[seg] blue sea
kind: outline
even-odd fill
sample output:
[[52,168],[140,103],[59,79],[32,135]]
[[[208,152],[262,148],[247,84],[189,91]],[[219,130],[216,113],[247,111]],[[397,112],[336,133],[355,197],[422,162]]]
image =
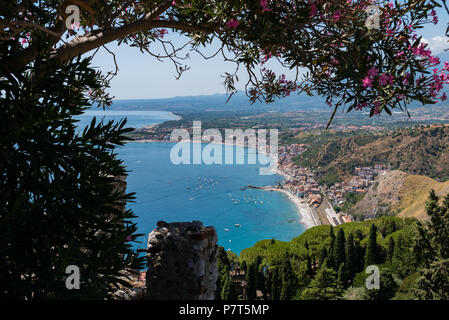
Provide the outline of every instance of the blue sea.
[[[275,185],[284,178],[278,175],[259,175],[260,165],[256,164],[230,165],[181,164],[175,166],[170,160],[170,150],[176,144],[170,143],[140,143],[134,142],[126,145],[118,150],[119,155],[124,161],[129,171],[127,192],[136,192],[136,201],[127,205],[137,214],[138,233],[148,234],[155,228],[157,221],[177,222],[198,220],[217,229],[219,245],[238,254],[243,249],[253,246],[257,241],[265,239],[275,239],[288,241],[304,232],[305,228],[300,224],[296,206],[282,193],[251,189],[241,190],[248,185],[262,186]],[[167,112],[139,111],[135,112],[127,111],[119,112],[101,111],[95,115],[106,120],[118,120],[122,117],[128,117],[128,127],[140,127],[174,119],[173,115]],[[90,122],[94,111],[79,117],[81,127]],[[220,146],[223,150],[223,160],[229,148],[234,148],[234,156],[238,147]],[[246,160],[249,152],[256,152],[251,149],[244,149]],[[145,248],[146,237],[138,247]]]

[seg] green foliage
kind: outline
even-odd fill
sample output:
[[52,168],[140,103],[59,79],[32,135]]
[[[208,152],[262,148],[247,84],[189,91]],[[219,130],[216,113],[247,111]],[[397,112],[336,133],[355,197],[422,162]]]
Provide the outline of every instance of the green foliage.
[[393,237],[390,237],[389,240],[388,245],[387,256],[387,260],[391,262],[393,261],[393,257],[395,248],[395,243]]
[[255,263],[251,263],[247,268],[246,279],[246,289],[247,299],[250,300],[256,300],[257,281],[259,269],[259,265]]
[[[351,193],[347,193],[344,198],[345,198],[344,203],[341,209],[342,211],[346,212],[353,207],[360,201],[365,197],[366,193],[362,193],[350,192]],[[339,182],[339,180],[336,181]]]
[[348,276],[347,270],[344,263],[341,263],[338,270],[337,277],[337,281],[338,285],[342,288],[347,288]]
[[424,267],[421,271],[421,275],[417,282],[416,294],[419,299],[438,299],[449,300],[449,285],[448,281],[449,277],[449,194],[444,199],[442,205],[439,205],[439,199],[433,190],[430,194],[428,202],[426,204],[426,210],[430,218],[429,222],[424,226],[419,226],[418,230],[419,234],[415,248],[414,253],[423,258],[424,262]]
[[286,255],[285,254],[282,271],[282,286],[280,294],[280,300],[291,300],[294,296],[296,292],[296,279],[291,267],[291,265],[290,258]]
[[226,281],[229,277],[229,273],[231,266],[231,264],[229,260],[228,255],[223,246],[218,246],[217,251],[217,259],[218,275],[216,283],[216,287],[215,298],[219,301],[223,295],[223,291],[225,288],[226,282],[225,284]]
[[342,293],[342,292],[336,278],[336,272],[332,269],[324,267],[319,270],[317,274],[311,282],[309,286],[302,292],[301,299],[304,300],[331,300],[338,299]]
[[396,241],[393,254],[392,263],[394,272],[398,274],[400,277],[404,278],[411,274],[415,272],[420,265],[419,257],[413,251],[414,240],[413,236],[414,234],[413,229],[407,228],[404,232],[399,235]]
[[391,270],[387,268],[381,268],[380,273],[380,285],[379,289],[367,290],[369,300],[389,300],[395,296],[398,286],[395,281],[392,274]]
[[223,287],[221,291],[221,297],[220,295],[221,300],[237,300],[237,297],[234,285],[229,275],[226,275],[224,279]]
[[400,285],[393,299],[394,300],[416,300],[417,298],[415,294],[417,282],[417,280],[420,276],[419,271],[408,276],[402,280]]
[[[134,197],[130,194],[125,194],[115,187],[116,178],[127,175],[122,162],[113,149],[126,143],[126,135],[130,130],[124,128],[125,122],[93,123],[82,132],[77,132],[72,117],[80,114],[91,105],[84,92],[100,89],[102,84],[96,71],[89,67],[90,59],[75,59],[62,66],[57,64],[46,64],[45,70],[39,67],[43,61],[36,61],[33,67],[17,77],[0,78],[0,143],[1,147],[0,174],[0,275],[0,297],[20,299],[106,299],[118,284],[128,285],[121,277],[127,268],[140,269],[143,265],[143,258],[138,258],[130,244],[140,235],[136,233],[135,216],[131,210],[124,210],[124,204]],[[67,290],[65,286],[66,268],[69,264],[80,267],[80,290]]]
[[371,227],[369,234],[369,238],[365,255],[365,267],[377,264],[379,260],[379,248],[377,242],[377,228],[375,224],[372,224]]
[[344,231],[343,229],[339,229],[337,235],[337,236],[333,250],[333,252],[334,262],[336,266],[341,266],[339,265],[346,262],[345,245],[345,236]]
[[358,259],[355,247],[354,246],[354,238],[352,233],[350,233],[347,239],[345,247],[345,251],[346,259],[345,263],[348,279],[352,279],[354,276],[357,270],[358,263],[357,259]]

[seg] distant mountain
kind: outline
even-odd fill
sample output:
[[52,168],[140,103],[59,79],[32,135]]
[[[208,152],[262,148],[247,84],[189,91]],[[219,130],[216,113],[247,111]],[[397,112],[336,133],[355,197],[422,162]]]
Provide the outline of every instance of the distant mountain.
[[439,195],[443,197],[449,193],[449,181],[442,183],[436,181],[428,177],[419,175],[411,175],[402,171],[394,170],[380,176],[369,190],[363,199],[350,209],[348,213],[357,216],[367,219],[372,219],[384,214],[390,214],[394,213],[402,217],[413,217],[425,221],[428,217],[425,211],[425,204],[429,194],[432,189]]
[[130,100],[115,100],[110,110],[150,110],[179,111],[252,111],[257,112],[280,111],[305,110],[310,110],[324,108],[328,109],[323,98],[315,96],[311,97],[304,94],[298,95],[292,95],[283,99],[279,99],[270,104],[260,103],[251,104],[248,97],[242,92],[237,92],[227,103],[228,97],[226,94],[221,94],[198,96],[177,97],[164,99]]
[[[177,97],[162,99],[121,100],[115,100],[110,110],[150,110],[173,111],[171,112],[182,111],[186,112],[193,111],[251,111],[255,112],[282,111],[317,110],[331,110],[327,105],[324,98],[320,96],[309,96],[303,93],[299,95],[293,94],[287,97],[277,100],[271,104],[259,103],[251,104],[245,93],[241,91],[237,93],[227,102],[228,98],[227,94],[221,94],[194,96]],[[437,56],[442,60],[441,67],[445,61],[449,61],[449,52],[445,52]],[[422,107],[422,103],[416,102],[410,105],[411,109],[418,107]],[[449,86],[446,86],[444,90],[449,96]]]

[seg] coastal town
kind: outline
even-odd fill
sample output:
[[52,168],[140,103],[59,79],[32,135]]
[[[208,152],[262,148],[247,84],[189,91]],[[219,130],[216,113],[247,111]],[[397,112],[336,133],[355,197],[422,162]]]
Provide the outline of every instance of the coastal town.
[[[353,217],[340,209],[344,204],[349,194],[365,194],[374,183],[376,178],[389,170],[385,164],[380,163],[365,167],[355,167],[352,176],[342,181],[329,186],[323,185],[319,183],[315,173],[311,169],[300,166],[295,162],[295,158],[299,155],[307,151],[307,144],[294,144],[286,144],[278,147],[278,164],[276,173],[285,177],[285,180],[274,186],[263,187],[262,189],[270,191],[277,191],[285,193],[291,201],[297,205],[299,215],[303,224],[308,228],[318,225],[325,224],[330,224],[336,226],[344,223],[353,221]],[[178,142],[172,139],[171,134],[174,128],[156,128],[150,127],[145,129],[146,135],[142,142],[154,141],[173,142]],[[255,141],[250,141],[246,138],[241,146],[248,148],[254,148],[259,150],[259,152],[270,156],[269,140],[266,149],[260,148]],[[212,142],[209,139],[201,138],[203,143]],[[191,134],[193,133],[191,128],[184,128]],[[202,129],[200,134],[204,134],[204,129]],[[236,145],[237,141],[231,139]]]
[[307,145],[303,144],[292,144],[279,147],[278,172],[286,177],[283,183],[276,188],[284,190],[306,203],[316,215],[320,216],[321,224],[327,224],[338,225],[344,223],[353,221],[353,217],[343,212],[336,213],[334,208],[342,206],[344,204],[347,195],[352,193],[365,194],[368,190],[375,182],[376,177],[382,175],[388,171],[386,164],[376,164],[371,167],[354,167],[354,175],[329,187],[320,185],[317,180],[314,172],[307,168],[302,167],[295,163],[294,158],[307,150]]

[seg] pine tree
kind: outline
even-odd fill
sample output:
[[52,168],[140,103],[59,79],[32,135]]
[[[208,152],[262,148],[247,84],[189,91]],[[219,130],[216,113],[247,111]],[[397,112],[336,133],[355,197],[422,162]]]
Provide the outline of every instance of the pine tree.
[[332,269],[323,266],[318,272],[317,274],[306,289],[304,289],[301,295],[301,299],[306,300],[327,300],[338,299],[342,293],[341,289],[338,285],[336,277],[336,272]]
[[398,288],[398,286],[393,278],[391,270],[387,268],[382,268],[380,274],[380,278],[379,289],[368,290],[368,296],[370,300],[388,300],[393,298]]
[[426,211],[430,218],[429,222],[423,226],[419,225],[418,230],[419,236],[417,240],[418,246],[414,248],[414,254],[422,258],[425,267],[421,269],[421,275],[417,282],[416,296],[420,299],[436,299],[449,300],[449,201],[449,193],[445,198],[441,207],[439,204],[439,199],[433,189],[426,204]]
[[365,268],[370,265],[375,265],[378,261],[378,253],[377,234],[377,230],[376,225],[372,224],[370,229],[368,242],[366,251],[365,256]]
[[343,229],[339,229],[335,243],[334,248],[333,254],[334,256],[334,262],[336,266],[340,266],[341,263],[345,263],[346,259],[345,250],[345,235]]

